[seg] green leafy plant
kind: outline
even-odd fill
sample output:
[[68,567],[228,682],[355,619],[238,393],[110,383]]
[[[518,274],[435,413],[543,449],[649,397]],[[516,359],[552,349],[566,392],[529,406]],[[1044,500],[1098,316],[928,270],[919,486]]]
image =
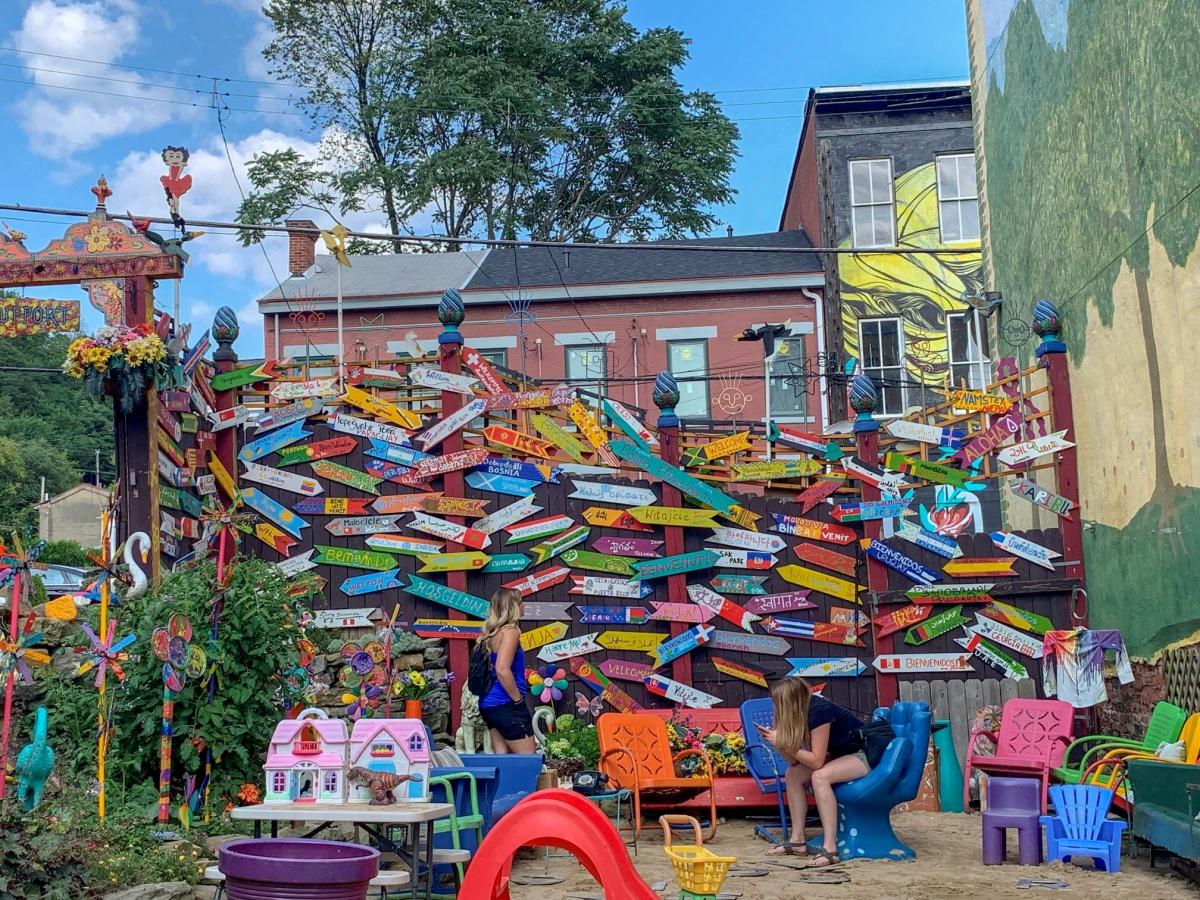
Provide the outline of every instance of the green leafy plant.
[[547,738],[544,750],[548,761],[557,760],[579,760],[581,768],[593,769],[598,765],[600,752],[598,735],[594,725],[587,724],[572,714],[559,715],[555,720],[554,730]]

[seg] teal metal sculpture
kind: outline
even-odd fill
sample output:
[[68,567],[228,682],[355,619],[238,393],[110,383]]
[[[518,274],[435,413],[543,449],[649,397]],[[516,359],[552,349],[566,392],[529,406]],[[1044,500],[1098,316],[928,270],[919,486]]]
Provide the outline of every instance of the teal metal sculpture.
[[17,757],[15,772],[18,781],[17,793],[25,812],[32,812],[40,803],[45,783],[52,772],[56,756],[48,744],[48,715],[45,707],[37,707],[32,741],[21,749]]

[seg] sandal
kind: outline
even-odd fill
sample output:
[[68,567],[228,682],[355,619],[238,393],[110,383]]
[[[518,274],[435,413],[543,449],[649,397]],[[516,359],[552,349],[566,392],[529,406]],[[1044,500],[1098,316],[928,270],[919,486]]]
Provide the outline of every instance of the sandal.
[[[803,842],[782,841],[766,852],[767,856],[804,856],[808,855],[807,844]],[[775,851],[780,848],[780,852]]]
[[842,862],[836,852],[821,848],[811,855],[807,868],[821,868],[834,866]]

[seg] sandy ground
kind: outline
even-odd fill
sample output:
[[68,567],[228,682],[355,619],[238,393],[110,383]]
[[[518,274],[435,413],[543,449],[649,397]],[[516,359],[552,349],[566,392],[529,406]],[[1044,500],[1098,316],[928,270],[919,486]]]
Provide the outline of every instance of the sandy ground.
[[[1169,864],[1160,859],[1151,871],[1147,849],[1142,848],[1137,859],[1123,857],[1121,872],[1113,876],[1092,870],[1090,860],[1074,865],[1053,864],[1037,867],[981,865],[980,816],[930,813],[906,813],[892,817],[897,834],[918,852],[916,862],[857,861],[836,868],[850,876],[850,882],[834,885],[806,884],[798,880],[799,872],[789,868],[774,868],[764,877],[728,877],[722,892],[752,900],[849,900],[953,900],[957,898],[985,898],[989,900],[1035,900],[1039,897],[1090,897],[1096,900],[1199,900],[1200,890],[1169,870]],[[534,859],[519,859],[513,870],[514,880],[547,873],[564,879],[556,885],[511,885],[512,900],[567,900],[574,897],[602,898],[598,885],[572,858],[558,857],[545,861],[539,848]],[[763,867],[767,843],[754,837],[752,822],[731,819],[720,826],[717,840],[707,845],[718,854],[737,857],[740,864]],[[665,900],[678,896],[670,865],[661,848],[661,832],[648,826],[643,831],[634,865],[649,884],[666,880]],[[1020,879],[1067,881],[1067,890],[1018,889]],[[1015,832],[1010,831],[1009,859],[1016,860]],[[818,833],[810,828],[810,838]]]

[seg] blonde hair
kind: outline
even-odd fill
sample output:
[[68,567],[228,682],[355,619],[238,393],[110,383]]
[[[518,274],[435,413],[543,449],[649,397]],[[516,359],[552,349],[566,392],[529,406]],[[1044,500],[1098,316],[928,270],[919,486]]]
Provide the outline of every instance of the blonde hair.
[[506,627],[519,627],[522,599],[521,593],[515,589],[503,588],[494,593],[490,600],[488,613],[480,632],[479,643],[491,650],[493,638]]
[[774,709],[774,719],[777,738],[776,745],[780,751],[786,754],[794,753],[809,743],[810,733],[808,718],[811,694],[811,687],[800,677],[787,677],[777,681],[772,685],[771,693]]

